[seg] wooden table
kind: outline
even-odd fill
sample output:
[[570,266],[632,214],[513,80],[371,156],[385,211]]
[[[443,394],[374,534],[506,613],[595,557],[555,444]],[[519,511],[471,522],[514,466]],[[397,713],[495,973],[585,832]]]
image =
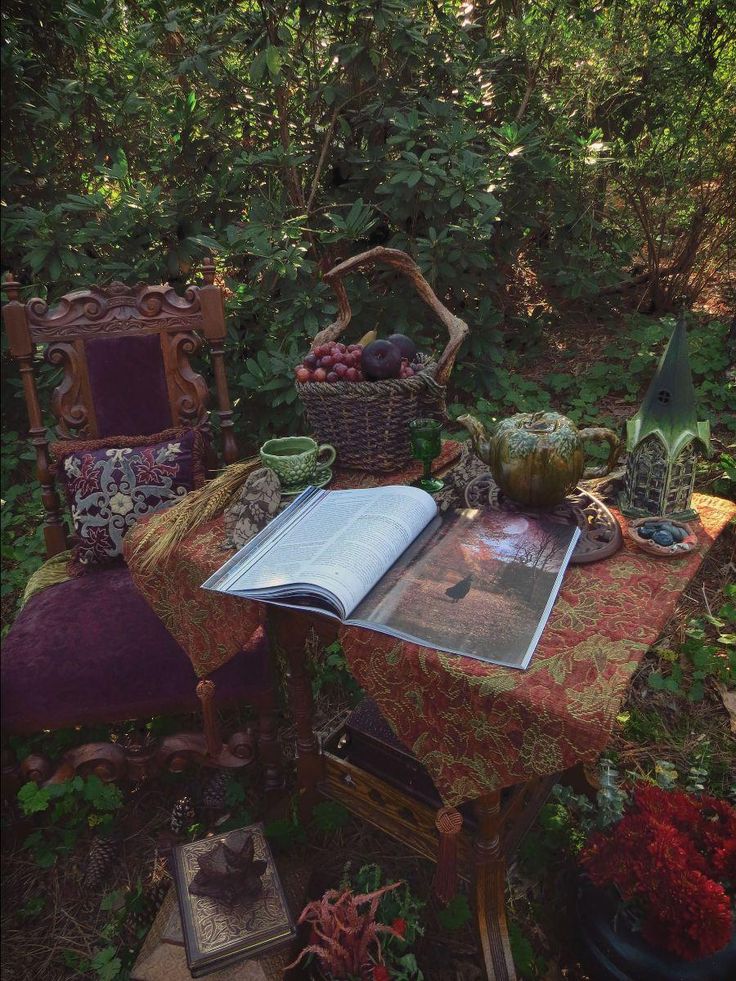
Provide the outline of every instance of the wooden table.
[[[314,730],[311,682],[304,653],[311,630],[316,630],[325,644],[335,639],[336,628],[324,618],[271,607],[268,616],[270,640],[287,665],[288,694],[297,732],[297,773],[300,816],[307,821],[320,794],[336,799],[357,815],[431,860],[437,859],[439,838],[436,826],[437,810],[326,749],[319,746]],[[563,778],[564,770],[482,793],[473,802],[477,826],[474,834],[462,834],[460,844],[460,868],[471,883],[479,938],[487,977],[496,981],[512,981],[516,977],[507,930],[504,893],[507,864],[526,831],[530,827],[555,782]],[[670,612],[697,567],[691,565],[687,574],[683,565],[676,592],[672,586],[675,567],[666,559],[655,565],[657,578],[670,578],[670,589],[662,603]],[[718,502],[726,507],[721,515],[707,517],[713,538],[701,537],[703,555],[735,509],[726,502]],[[580,783],[582,767],[577,765],[575,779]],[[658,618],[661,627],[663,609],[657,609]]]
[[[385,658],[385,644],[394,640],[368,631],[340,631],[348,663],[366,692],[373,697],[399,739],[427,769],[446,803],[474,800],[476,832],[471,840],[463,836],[459,856],[473,885],[478,927],[487,977],[501,981],[515,977],[505,920],[504,893],[506,862],[561,771],[593,756],[604,746],[633,672],[663,625],[708,548],[736,511],[728,502],[698,496],[696,503],[703,513],[699,552],[678,560],[647,559],[628,542],[621,554],[596,565],[570,570],[528,670],[522,673],[403,644],[395,657]],[[300,813],[306,820],[320,794],[333,796],[368,821],[432,860],[438,853],[437,811],[319,746],[313,728],[311,684],[305,659],[306,639],[313,628],[328,642],[336,636],[332,621],[271,606],[268,612],[269,637],[288,667],[288,692],[297,732],[297,771]],[[190,657],[198,676],[204,677],[237,652],[261,620],[263,607],[219,594],[203,594],[199,586],[222,562],[223,520],[210,521],[180,545],[165,566],[157,566],[144,576],[130,563],[131,572],[143,594]],[[530,731],[547,727],[544,744]],[[418,692],[422,696],[416,704],[408,697]],[[552,742],[554,753],[541,752]]]
[[[437,858],[438,836],[435,826],[436,811],[378,778],[330,753],[321,751],[314,729],[312,691],[305,653],[311,632],[315,629],[323,643],[335,640],[336,629],[317,616],[274,608],[269,615],[269,636],[277,654],[283,657],[287,666],[288,697],[296,728],[298,807],[300,819],[308,823],[315,804],[322,795],[337,800],[358,816],[434,862]],[[524,834],[531,825],[560,775],[555,774],[508,789],[489,792],[474,802],[478,828],[473,838],[465,834],[460,843],[460,870],[471,879],[479,939],[487,976],[490,981],[513,981],[516,977],[506,923],[505,886],[507,864]]]

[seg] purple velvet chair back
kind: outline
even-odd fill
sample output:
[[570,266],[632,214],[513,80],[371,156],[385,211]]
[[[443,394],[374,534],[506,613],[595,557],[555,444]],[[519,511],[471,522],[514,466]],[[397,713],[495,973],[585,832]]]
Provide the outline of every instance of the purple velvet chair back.
[[94,422],[98,437],[126,435],[149,435],[172,427],[174,423],[166,380],[164,353],[168,338],[165,333],[138,335],[111,335],[89,338],[83,345],[89,381]]
[[12,281],[3,284],[9,299],[2,312],[12,354],[19,364],[30,423],[29,437],[36,450],[38,472],[46,514],[45,533],[48,556],[67,548],[65,525],[48,455],[48,439],[34,374],[34,362],[37,346],[43,346],[45,359],[62,369],[62,378],[52,394],[51,409],[56,421],[55,439],[89,440],[111,436],[144,436],[173,427],[208,426],[209,388],[203,376],[193,370],[189,358],[207,341],[210,347],[225,463],[234,462],[238,456],[225,373],[223,349],[226,332],[222,292],[214,283],[214,265],[208,261],[203,268],[203,285],[189,287],[182,297],[169,285],[129,287],[119,283],[67,293],[51,308],[40,298],[19,302],[19,284]]

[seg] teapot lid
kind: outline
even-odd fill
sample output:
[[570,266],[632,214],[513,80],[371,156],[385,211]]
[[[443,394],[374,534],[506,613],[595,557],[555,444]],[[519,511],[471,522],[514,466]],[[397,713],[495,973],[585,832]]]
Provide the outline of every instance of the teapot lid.
[[567,417],[555,411],[538,411],[533,413],[519,413],[505,419],[499,424],[500,427],[517,429],[539,436],[550,434],[565,428],[576,430],[575,424]]

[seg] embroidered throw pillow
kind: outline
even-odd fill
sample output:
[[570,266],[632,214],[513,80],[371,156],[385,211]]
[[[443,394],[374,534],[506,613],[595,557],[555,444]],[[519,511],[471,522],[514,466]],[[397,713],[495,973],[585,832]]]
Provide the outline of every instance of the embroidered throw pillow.
[[177,502],[189,491],[201,486],[205,482],[207,441],[200,429],[173,429],[145,437],[123,437],[85,442],[54,443],[50,449],[57,463],[57,473],[64,486],[71,511],[74,530],[78,538],[74,551],[74,564],[86,568],[119,559],[122,555],[122,539],[139,518]]

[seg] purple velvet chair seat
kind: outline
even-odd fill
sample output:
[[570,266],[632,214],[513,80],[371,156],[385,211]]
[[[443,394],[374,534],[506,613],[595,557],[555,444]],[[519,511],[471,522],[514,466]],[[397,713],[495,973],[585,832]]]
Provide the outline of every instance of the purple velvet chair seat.
[[[200,704],[195,692],[197,678],[187,656],[137,591],[126,567],[114,566],[47,588],[27,602],[5,640],[0,661],[2,689],[2,729],[22,733],[73,726],[115,722],[155,715],[199,711]],[[216,684],[216,705],[244,701],[252,703],[268,693],[271,681],[266,640],[261,629],[254,634],[252,646],[211,675]]]

